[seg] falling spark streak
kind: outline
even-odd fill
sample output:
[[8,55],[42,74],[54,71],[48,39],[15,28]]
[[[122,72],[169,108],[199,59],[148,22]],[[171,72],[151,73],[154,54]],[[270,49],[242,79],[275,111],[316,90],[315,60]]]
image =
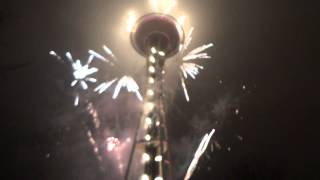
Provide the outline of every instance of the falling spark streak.
[[128,14],[128,18],[126,24],[127,22],[127,26],[126,28],[129,33],[131,33],[133,31],[135,24],[137,20],[137,16],[135,12],[134,11],[130,11]]
[[59,60],[61,60],[61,57],[58,55],[57,55],[55,51],[50,51],[49,54],[55,57]]
[[203,154],[206,150],[211,138],[213,135],[215,131],[215,129],[214,129],[209,133],[211,134],[205,134],[205,135],[202,140],[194,155],[194,156],[193,160],[192,160],[190,165],[184,178],[184,180],[189,180],[192,175],[194,171],[197,166],[199,160]]
[[139,87],[135,80],[132,77],[128,76],[123,76],[118,82],[114,91],[113,97],[111,98],[115,99],[117,98],[119,93],[121,89],[122,88],[126,87],[128,92],[136,93],[135,94],[141,102],[143,99],[139,91]]
[[105,52],[113,58],[113,60],[116,60],[116,58],[114,54],[113,53],[110,48],[109,48],[105,45],[103,45],[103,48]]
[[198,74],[200,73],[199,69],[203,69],[203,67],[194,63],[184,63],[181,65],[181,69],[185,79],[187,79],[188,75],[194,79],[195,79]]
[[92,120],[95,128],[97,129],[99,128],[101,123],[99,117],[98,118],[98,113],[96,109],[95,109],[93,104],[91,101],[87,106],[87,110],[92,117]]
[[184,42],[181,54],[183,54],[185,50],[187,50],[189,46],[190,45],[193,38],[192,36],[194,29],[194,27],[191,27],[188,33],[185,43]]
[[72,56],[70,52],[68,52],[67,51],[66,56],[69,61],[69,62],[73,63],[74,62]]
[[191,27],[188,33],[185,43],[180,45],[180,49],[179,47],[180,53],[181,63],[180,67],[181,73],[181,84],[187,101],[189,102],[190,100],[185,82],[189,75],[192,79],[196,79],[196,76],[200,74],[200,69],[204,69],[204,67],[199,65],[195,63],[187,62],[188,61],[203,59],[209,59],[212,57],[207,54],[208,53],[202,52],[213,46],[212,42],[211,44],[203,45],[191,51],[186,55],[184,55],[184,53],[188,48],[193,38],[192,36],[194,29],[195,28]]
[[100,94],[101,94],[107,90],[117,79],[113,79],[113,80],[106,82],[101,83],[101,84],[94,89],[94,91],[99,93]]
[[86,64],[89,64],[87,65],[91,64],[95,56],[94,55],[90,55],[88,59]]
[[213,46],[213,43],[209,43],[211,44],[204,45],[197,48],[188,53],[187,56],[192,55],[194,55],[204,51],[209,48]]
[[190,100],[187,88],[186,87],[185,81],[183,77],[181,77],[181,82],[185,96],[185,97],[188,103]]
[[[122,88],[126,88],[128,92],[133,92],[141,102],[143,99],[139,91],[139,87],[135,80],[132,77],[128,76],[124,76],[120,79],[116,78],[110,81],[104,82],[98,85],[94,90],[94,91],[99,93],[100,94],[101,94],[111,87],[118,79],[118,81],[114,91],[112,98],[115,99],[117,98]],[[102,60],[105,60],[112,65],[114,65],[112,61],[114,61],[118,61],[116,59],[116,57],[110,49],[105,45],[102,46],[102,47],[106,54],[110,56],[112,58],[111,61],[107,60],[105,57],[98,53],[92,50],[89,50],[89,53]]]
[[109,60],[108,60],[103,56],[96,52],[92,50],[89,50],[88,53],[99,59],[104,61],[109,62]]
[[200,59],[210,59],[211,57],[206,54],[208,53],[199,53],[201,54],[188,55],[183,58],[183,61],[186,61]]
[[77,94],[74,100],[74,106],[78,106],[79,104],[79,95]]

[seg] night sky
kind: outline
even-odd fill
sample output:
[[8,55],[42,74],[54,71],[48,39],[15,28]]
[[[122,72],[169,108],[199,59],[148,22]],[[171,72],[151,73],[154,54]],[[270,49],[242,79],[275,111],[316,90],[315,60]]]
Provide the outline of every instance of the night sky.
[[[214,58],[201,63],[206,67],[196,81],[188,81],[191,103],[185,102],[181,89],[177,89],[168,109],[168,125],[177,179],[181,179],[185,168],[183,164],[189,162],[202,135],[214,127],[217,131],[212,141],[219,142],[222,149],[216,148],[213,152],[209,150],[201,160],[192,180],[209,179],[225,180],[254,179],[260,180],[269,179],[275,180],[280,179],[320,179],[320,175],[317,171],[320,166],[319,147],[319,126],[315,113],[319,105],[318,79],[315,52],[319,47],[314,40],[318,32],[313,26],[319,22],[318,8],[314,5],[304,2],[265,0],[247,1],[211,0],[180,0],[187,11],[194,15],[193,20],[196,31],[193,47],[212,41],[216,46],[207,52]],[[0,5],[0,77],[2,137],[1,147],[3,159],[2,164],[1,179],[54,180],[91,180],[110,179],[107,172],[101,172],[98,163],[86,138],[80,119],[90,118],[84,111],[73,107],[73,91],[68,87],[71,79],[70,70],[64,63],[59,62],[47,53],[53,49],[61,54],[69,50],[78,57],[86,57],[88,48],[97,49],[107,42],[110,47],[115,44],[114,52],[121,57],[121,45],[117,44],[113,38],[116,30],[113,25],[125,12],[117,10],[127,6],[138,9],[143,1],[89,0],[31,0],[27,1],[1,0]],[[126,112],[130,105],[123,107],[119,101],[114,103],[114,113]],[[179,146],[184,153],[179,155]],[[111,100],[106,94],[103,99]],[[110,115],[111,121],[116,115]],[[234,113],[239,109],[239,114]]]

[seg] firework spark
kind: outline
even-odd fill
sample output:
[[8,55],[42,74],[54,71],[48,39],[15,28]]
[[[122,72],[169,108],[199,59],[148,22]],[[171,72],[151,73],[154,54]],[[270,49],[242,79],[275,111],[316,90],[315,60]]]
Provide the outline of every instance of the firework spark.
[[149,2],[152,8],[155,12],[161,12],[165,14],[169,14],[176,5],[176,0],[149,0]]
[[206,150],[209,143],[215,131],[215,129],[214,129],[208,134],[209,133],[205,134],[205,135],[202,140],[194,155],[194,156],[193,160],[192,160],[190,165],[184,178],[184,180],[189,180],[192,175],[194,171],[197,166],[199,160],[203,154]]
[[181,83],[184,93],[186,99],[189,103],[190,100],[187,88],[185,82],[189,75],[192,79],[196,79],[196,77],[200,72],[201,69],[204,69],[204,67],[197,64],[197,63],[190,62],[188,61],[203,59],[210,59],[211,57],[206,53],[203,52],[214,45],[212,43],[205,45],[203,45],[189,52],[188,54],[184,55],[184,53],[188,48],[188,47],[191,43],[193,37],[192,36],[194,29],[192,26],[188,33],[185,43],[180,46],[180,55],[182,56],[181,60],[181,64],[180,66],[181,72],[180,77]]
[[[68,63],[70,63],[73,71],[73,76],[74,80],[71,82],[70,86],[73,87],[81,87],[82,90],[87,90],[88,88],[88,83],[96,83],[97,81],[97,79],[92,77],[91,76],[98,72],[98,68],[94,67],[90,67],[90,65],[92,62],[94,58],[94,55],[90,55],[88,59],[86,64],[82,65],[81,61],[78,59],[79,60],[74,60],[72,54],[69,52],[67,52],[65,56]],[[80,98],[79,93],[77,93],[74,100],[74,105],[77,106],[79,105]],[[49,54],[55,57],[59,60],[63,59],[55,52],[53,51],[50,51]]]
[[137,15],[136,12],[132,11],[131,10],[128,14],[128,17],[126,23],[126,28],[129,33],[131,33],[133,31],[134,27],[135,24],[138,18],[137,19]]
[[115,99],[117,98],[119,93],[121,90],[121,88],[126,88],[128,92],[131,92],[135,94],[140,101],[144,100],[143,99],[139,91],[139,87],[135,80],[132,77],[128,76],[123,76],[118,82],[115,88],[114,93],[112,97]]
[[112,86],[114,82],[116,82],[117,79],[116,78],[110,81],[104,82],[97,86],[94,90],[94,91],[100,93],[98,94],[102,94],[104,92]]
[[[128,92],[133,92],[141,102],[143,99],[140,93],[139,89],[140,89],[138,84],[137,83],[133,78],[133,77],[125,75],[118,80],[118,78],[114,78],[113,80],[104,82],[98,85],[94,90],[94,91],[99,93],[100,94],[101,94],[110,88],[116,81],[117,83],[112,98],[115,99],[117,98],[122,88],[126,88]],[[102,55],[92,50],[89,50],[89,52],[92,56],[93,55],[101,60],[111,63],[113,66],[114,64],[112,63],[117,61],[117,60],[116,56],[113,53],[107,46],[103,45],[103,47],[102,47],[106,54],[111,57],[111,60],[109,60]]]
[[119,147],[120,143],[120,142],[118,138],[112,137],[110,137],[106,139],[106,150],[109,152],[111,152],[117,148],[118,145]]

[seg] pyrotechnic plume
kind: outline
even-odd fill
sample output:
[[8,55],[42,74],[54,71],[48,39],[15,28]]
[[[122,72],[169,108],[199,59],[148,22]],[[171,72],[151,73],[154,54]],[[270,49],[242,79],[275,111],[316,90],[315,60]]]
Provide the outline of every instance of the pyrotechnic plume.
[[205,134],[205,135],[202,140],[194,155],[194,156],[193,160],[192,160],[190,165],[184,178],[184,180],[189,180],[197,166],[199,160],[203,154],[206,150],[211,138],[213,135],[215,131],[215,129],[214,129],[208,134],[209,133]]
[[209,59],[212,57],[207,54],[207,53],[203,52],[214,45],[212,43],[205,45],[203,45],[191,51],[187,54],[185,56],[184,52],[189,48],[187,47],[191,44],[192,38],[192,34],[194,29],[195,28],[191,27],[188,34],[184,44],[180,45],[180,50],[181,64],[180,67],[181,71],[180,76],[181,83],[184,93],[185,97],[187,101],[191,101],[190,100],[188,92],[185,82],[189,75],[192,79],[196,79],[196,76],[200,73],[200,69],[204,69],[204,67],[197,64],[198,63],[188,62],[190,61],[202,59]]
[[110,137],[106,139],[106,149],[109,153],[110,152],[116,149],[117,147],[118,145],[119,147],[120,142],[118,138],[112,137]]
[[[74,61],[74,60],[71,53],[67,51],[66,55],[67,59],[65,60],[71,65],[73,72],[73,76],[74,80],[70,83],[71,87],[79,87],[83,90],[88,90],[88,83],[96,83],[97,81],[97,79],[91,76],[98,72],[98,68],[94,67],[90,67],[90,65],[94,58],[94,55],[90,55],[85,65],[82,65],[81,61],[79,59]],[[74,105],[77,106],[79,105],[80,98],[79,93],[76,93],[76,95],[74,101]],[[52,51],[50,51],[49,54],[55,57],[60,60],[62,59],[56,52]]]
[[[140,89],[138,84],[137,83],[134,79],[134,78],[130,76],[124,75],[118,81],[118,78],[117,77],[110,81],[107,81],[99,84],[94,90],[94,91],[99,93],[100,94],[101,94],[107,90],[114,84],[116,83],[115,89],[112,97],[115,99],[117,98],[122,88],[126,88],[128,92],[134,93],[141,102],[143,99],[140,93],[139,89]],[[102,55],[92,50],[89,50],[89,54],[93,55],[98,58],[109,63],[114,66],[117,59],[115,55],[113,53],[107,46],[103,45],[103,49],[105,52],[110,58],[111,59],[108,59]]]
[[177,0],[149,0],[150,5],[154,12],[161,12],[159,13],[169,14],[175,6],[177,2],[175,1]]
[[112,98],[115,99],[117,98],[119,93],[121,89],[122,88],[126,88],[128,92],[132,92],[133,93],[137,96],[140,101],[144,100],[143,99],[139,91],[139,87],[135,80],[132,77],[128,76],[123,76],[118,82],[117,84],[113,95]]

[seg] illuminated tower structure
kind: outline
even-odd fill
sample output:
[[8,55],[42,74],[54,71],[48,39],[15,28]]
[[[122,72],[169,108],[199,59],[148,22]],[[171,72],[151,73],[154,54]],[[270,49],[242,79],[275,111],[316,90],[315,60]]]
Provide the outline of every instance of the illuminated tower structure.
[[149,180],[171,180],[171,171],[170,159],[168,147],[168,140],[163,98],[164,67],[166,60],[178,53],[181,46],[184,40],[184,34],[183,29],[172,16],[156,13],[152,13],[141,17],[136,23],[131,34],[131,41],[133,46],[138,53],[146,58],[147,76],[146,94],[144,100],[144,105],[143,114],[135,135],[135,139],[129,162],[125,179],[128,180],[134,179]]

